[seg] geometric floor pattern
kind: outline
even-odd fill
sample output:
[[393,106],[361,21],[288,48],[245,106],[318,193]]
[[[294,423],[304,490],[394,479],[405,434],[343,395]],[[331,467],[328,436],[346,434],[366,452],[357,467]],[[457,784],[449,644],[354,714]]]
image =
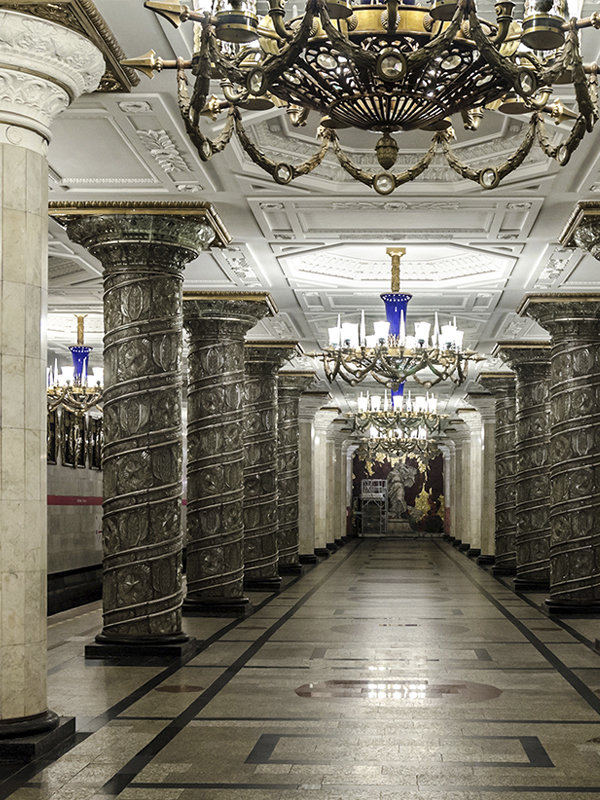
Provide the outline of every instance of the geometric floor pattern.
[[289,580],[280,595],[251,594],[256,613],[245,620],[185,618],[185,629],[202,644],[199,653],[185,663],[84,661],[83,647],[101,627],[97,603],[49,618],[49,706],[59,714],[77,716],[77,742],[65,752],[18,769],[0,766],[0,797],[21,800],[311,800],[573,800],[600,797],[600,657],[592,647],[600,626],[596,619],[558,620],[542,612],[543,595],[520,596],[440,539],[426,540],[356,539],[302,577]]

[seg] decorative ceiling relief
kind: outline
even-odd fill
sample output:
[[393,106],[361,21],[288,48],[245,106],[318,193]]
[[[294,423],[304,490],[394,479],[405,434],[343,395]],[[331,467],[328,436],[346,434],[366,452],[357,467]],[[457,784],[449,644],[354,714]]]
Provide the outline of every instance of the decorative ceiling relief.
[[559,278],[563,275],[572,259],[573,252],[561,247],[555,247],[554,250],[533,285],[533,290],[543,290],[549,288],[555,284]]
[[138,129],[137,134],[145,146],[161,168],[167,173],[180,172],[191,173],[191,170],[170,135],[164,130],[144,130]]

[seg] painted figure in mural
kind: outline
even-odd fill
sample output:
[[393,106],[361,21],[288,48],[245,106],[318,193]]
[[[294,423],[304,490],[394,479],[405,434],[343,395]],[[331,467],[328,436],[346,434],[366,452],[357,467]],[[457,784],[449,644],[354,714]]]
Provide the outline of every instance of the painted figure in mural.
[[413,485],[416,479],[418,469],[412,466],[403,461],[399,461],[390,472],[388,476],[388,507],[390,516],[397,519],[402,518],[407,510],[407,504],[405,498],[405,489]]

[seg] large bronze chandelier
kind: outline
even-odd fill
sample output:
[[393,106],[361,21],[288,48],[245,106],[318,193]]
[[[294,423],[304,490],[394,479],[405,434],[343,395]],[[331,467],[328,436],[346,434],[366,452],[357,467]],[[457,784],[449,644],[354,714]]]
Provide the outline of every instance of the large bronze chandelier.
[[458,386],[466,379],[469,362],[485,358],[463,346],[463,332],[458,329],[455,321],[440,327],[436,315],[432,333],[430,322],[417,322],[414,326],[414,335],[408,334],[406,317],[407,305],[413,295],[400,292],[400,260],[405,248],[392,247],[385,250],[392,259],[392,271],[391,292],[381,295],[386,311],[386,321],[374,322],[375,335],[367,335],[364,314],[359,323],[342,322],[338,317],[338,326],[329,329],[329,345],[314,356],[322,360],[327,379],[332,383],[338,376],[353,387],[370,377],[396,394],[410,376],[420,385],[429,388],[445,380],[450,380]]
[[357,399],[358,411],[354,415],[354,429],[362,433],[370,432],[371,437],[393,436],[408,439],[416,434],[417,438],[427,438],[425,436],[441,432],[441,423],[448,415],[437,414],[437,399],[431,395],[412,397],[410,391],[407,398],[403,398],[404,386],[400,386],[400,392],[392,393],[389,401],[386,392],[382,403],[380,395],[362,395]]
[[72,359],[72,365],[67,367],[63,366],[59,372],[56,360],[54,366],[48,367],[46,373],[47,395],[47,407],[50,412],[62,407],[80,416],[84,415],[95,408],[102,412],[103,392],[103,368],[93,368],[93,378],[88,376],[88,360],[92,348],[84,344],[84,323],[85,315],[75,315],[77,319],[77,344],[69,347]]
[[[305,15],[285,20],[284,0],[269,0],[270,12],[259,21],[255,12],[255,0],[214,0],[211,8],[192,9],[174,2],[147,0],[145,5],[177,26],[188,20],[197,24],[193,59],[163,60],[152,50],[144,56],[122,62],[149,75],[166,68],[177,70],[179,107],[189,136],[203,161],[225,148],[234,133],[250,158],[282,185],[317,168],[331,146],[342,167],[353,177],[385,195],[426,171],[437,153],[443,154],[452,170],[490,190],[524,161],[536,139],[546,155],[564,166],[586,132],[591,132],[597,118],[597,64],[583,65],[579,44],[579,29],[600,26],[599,12],[586,19],[565,20],[564,0],[525,0],[524,21],[513,20],[513,0],[496,0],[496,21],[479,19],[474,0],[436,0],[431,7],[396,2],[350,4],[349,0],[307,0]],[[285,106],[294,125],[303,125],[310,111],[320,114],[320,148],[300,165],[273,161],[252,142],[242,124],[241,110],[273,107]],[[472,167],[460,161],[450,146],[455,116],[460,117],[466,129],[475,130],[486,109],[532,114],[524,139],[513,155],[499,166]],[[371,173],[354,163],[341,147],[336,130],[349,127],[381,133],[374,149],[382,171]],[[400,145],[391,133],[416,129],[433,132],[432,145],[418,162],[402,172],[394,171]],[[548,104],[553,85],[573,82],[578,110],[567,109],[560,100]],[[228,114],[223,132],[213,141],[202,133],[200,119],[222,113]],[[543,122],[548,116],[558,122],[574,120],[566,140],[554,145]],[[220,80],[221,96],[211,94],[211,79]],[[190,96],[188,75],[195,81]]]

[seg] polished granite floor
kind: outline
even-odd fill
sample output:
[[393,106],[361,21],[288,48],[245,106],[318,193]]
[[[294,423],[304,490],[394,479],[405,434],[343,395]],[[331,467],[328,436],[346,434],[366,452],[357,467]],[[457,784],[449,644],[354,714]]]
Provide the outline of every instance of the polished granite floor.
[[77,742],[54,759],[28,765],[12,774],[0,768],[0,797],[18,800],[251,800],[545,800],[565,797],[571,800],[600,796],[600,658],[591,645],[600,628],[599,620],[553,620],[538,609],[544,595],[515,596],[508,583],[497,580],[442,540],[354,540],[300,579],[287,579],[287,589],[278,596],[255,595],[256,614],[245,620],[187,618],[186,630],[202,642],[200,652],[185,664],[84,662],[83,646],[100,628],[100,610],[93,604],[49,619],[49,706],[61,714],[77,716]]

